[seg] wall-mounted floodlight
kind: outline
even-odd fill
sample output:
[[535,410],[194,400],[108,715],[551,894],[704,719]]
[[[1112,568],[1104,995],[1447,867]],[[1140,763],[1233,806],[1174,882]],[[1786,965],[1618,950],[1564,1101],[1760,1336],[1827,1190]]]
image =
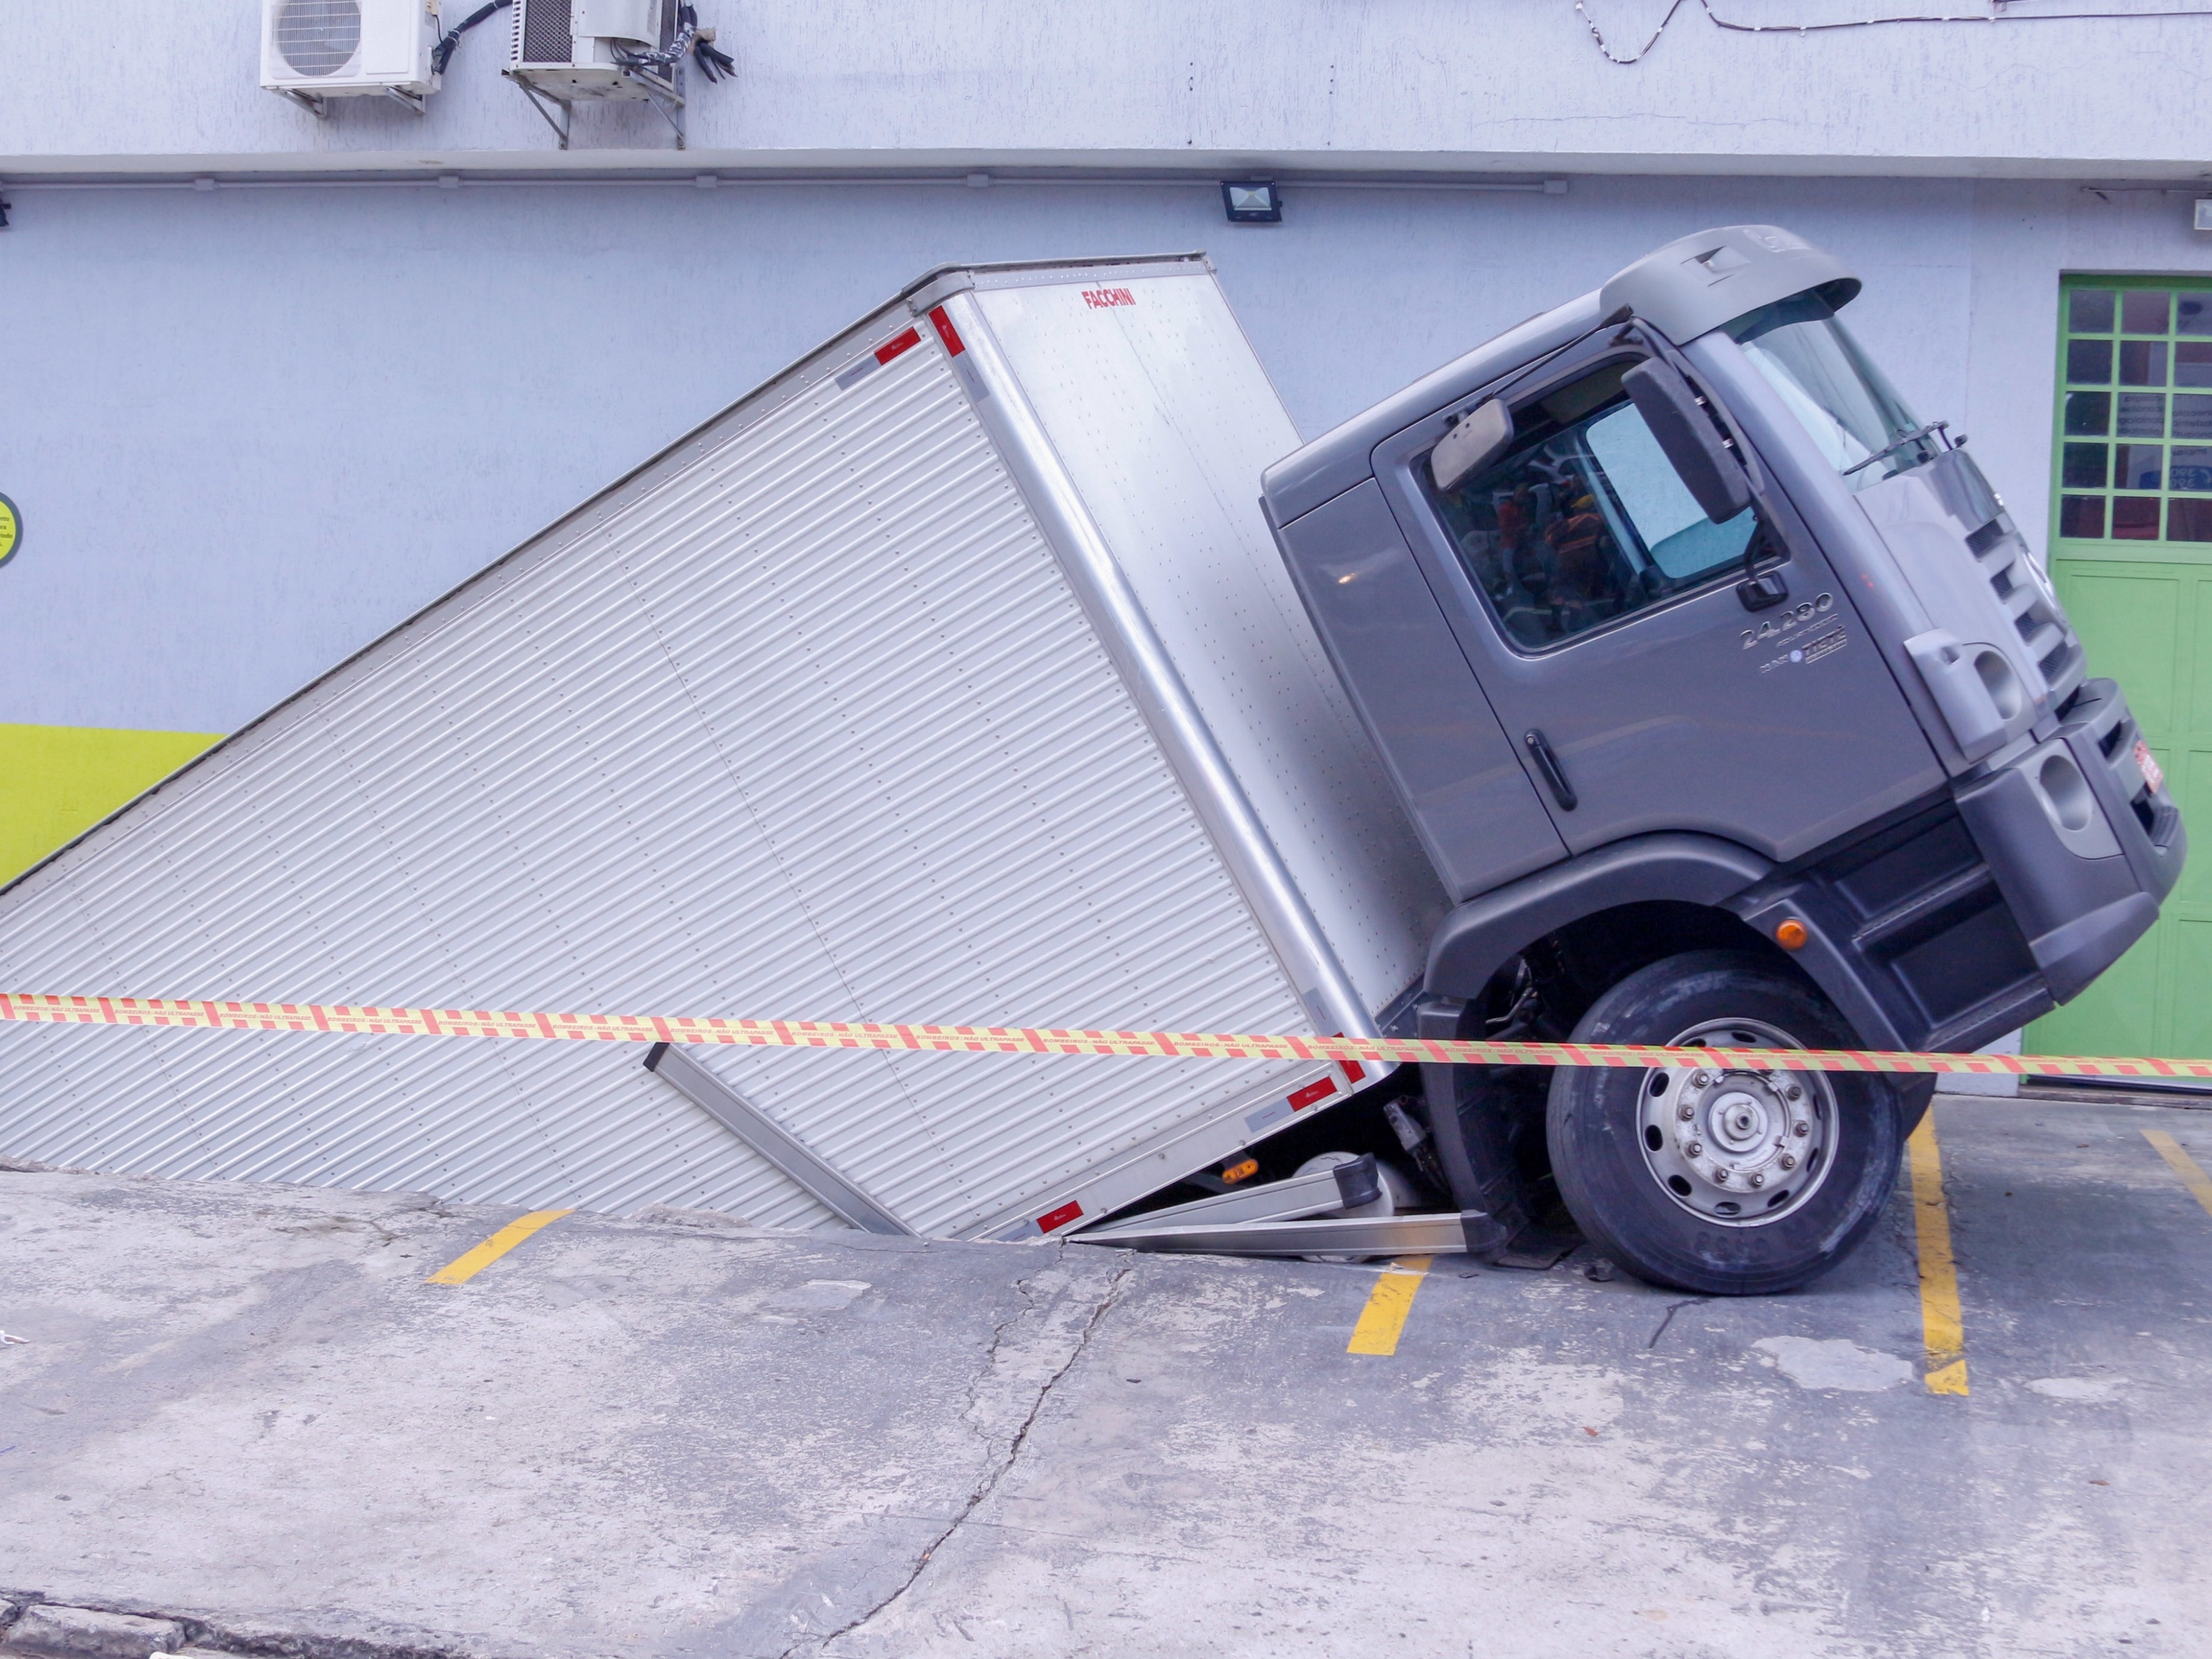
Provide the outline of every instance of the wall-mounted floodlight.
[[2199,198],[2194,201],[2193,228],[2198,231],[2212,231],[2212,198]]
[[1282,204],[1280,191],[1272,181],[1224,181],[1221,186],[1227,219],[1233,223],[1275,223],[1282,222]]

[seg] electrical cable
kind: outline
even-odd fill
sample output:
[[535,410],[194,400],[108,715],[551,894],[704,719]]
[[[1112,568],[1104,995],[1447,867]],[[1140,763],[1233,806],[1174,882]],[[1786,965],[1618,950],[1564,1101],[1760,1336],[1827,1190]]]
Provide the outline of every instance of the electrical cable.
[[497,12],[513,4],[514,0],[489,0],[486,3],[445,34],[432,51],[431,62],[433,72],[441,75],[445,72],[462,35],[486,21]]
[[699,30],[694,49],[695,60],[709,83],[734,78],[736,67],[734,59],[714,46],[714,30]]
[[616,50],[616,59],[624,69],[668,71],[690,52],[709,83],[734,76],[734,60],[714,46],[714,31],[700,27],[695,6],[685,3],[678,8],[678,28],[672,41],[663,48],[640,51]]
[[[1759,34],[1803,34],[1898,24],[1990,24],[2049,21],[2117,21],[2132,18],[2212,15],[2202,6],[2139,10],[2014,13],[1996,9],[2004,0],[1991,0],[1992,10],[1982,15],[1917,14],[1799,24],[1741,22],[1716,13],[1711,0],[1698,0],[1706,20],[1725,32]],[[1654,47],[1689,0],[1674,0],[1644,45],[1628,56],[1617,53],[1585,6],[1584,0],[1575,0],[1574,11],[1582,18],[1601,54],[1614,65],[1632,65],[1642,60]]]

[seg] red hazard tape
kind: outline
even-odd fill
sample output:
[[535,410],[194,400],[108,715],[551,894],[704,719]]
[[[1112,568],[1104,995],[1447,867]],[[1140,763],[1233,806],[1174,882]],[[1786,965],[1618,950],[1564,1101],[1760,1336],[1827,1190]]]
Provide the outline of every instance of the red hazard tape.
[[214,1000],[0,994],[0,1022],[380,1035],[939,1052],[1218,1059],[1648,1068],[1705,1066],[1737,1069],[2212,1080],[2212,1060],[1668,1047],[1388,1037],[1249,1035],[537,1012]]

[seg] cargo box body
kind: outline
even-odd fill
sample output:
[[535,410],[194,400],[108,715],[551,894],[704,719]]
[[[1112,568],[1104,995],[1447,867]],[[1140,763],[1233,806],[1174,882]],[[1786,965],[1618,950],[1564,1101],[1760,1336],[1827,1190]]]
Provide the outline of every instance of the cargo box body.
[[[1202,258],[937,272],[0,893],[0,983],[30,991],[658,1013],[1258,1031],[1369,1030],[1415,982],[1443,897],[1293,593],[1255,502],[1261,470],[1298,442]],[[15,1026],[0,1029],[0,1153],[94,1169],[423,1191],[458,1200],[626,1212],[653,1202],[719,1209],[777,1227],[837,1224],[816,1193],[623,1046]],[[1079,1225],[1346,1096],[1358,1079],[1328,1065],[705,1048],[690,1058],[904,1230],[926,1236],[1026,1237]]]

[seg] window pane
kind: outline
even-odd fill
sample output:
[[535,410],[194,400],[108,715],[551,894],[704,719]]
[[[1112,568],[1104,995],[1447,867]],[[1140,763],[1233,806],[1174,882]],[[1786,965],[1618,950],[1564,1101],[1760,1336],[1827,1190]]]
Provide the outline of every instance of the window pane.
[[2063,453],[2062,483],[2070,489],[2101,489],[2107,485],[2108,448],[2103,444],[2069,443],[2063,445]]
[[2069,295],[2069,327],[2071,331],[2078,333],[2109,333],[2113,330],[2116,295],[2112,289],[2077,289]]
[[2170,331],[2171,296],[2168,291],[2133,291],[2124,295],[2122,306],[2122,331],[2127,333],[2163,335]]
[[2130,437],[2165,437],[2165,396],[2160,393],[2124,392],[2118,396],[2118,435]]
[[2175,490],[2212,493],[2212,447],[2177,447],[2172,451],[2169,466],[2169,488]]
[[2199,293],[2183,293],[2178,299],[2177,332],[2185,335],[2212,335],[2212,295]]
[[[2109,433],[2111,394],[2107,392],[2072,392],[2066,394],[2064,404],[2063,432],[2069,436],[2104,436]],[[2197,400],[2212,404],[2212,398]]]
[[2212,439],[2212,397],[2184,395],[2174,398],[2172,435],[2178,439]]
[[2094,495],[2062,495],[2059,534],[2066,538],[2102,539],[2105,533],[2106,501],[2104,497]]
[[2119,356],[2120,384],[2134,386],[2164,386],[2166,382],[2166,343],[2162,341],[2127,341],[2121,343]]
[[2100,340],[2075,340],[2069,343],[2067,377],[2069,382],[2083,384],[2108,384],[2112,377],[2112,346],[2111,342]]
[[2181,386],[2212,386],[2212,343],[2179,342],[2175,346],[2175,383]]
[[2191,501],[2177,499],[2170,501],[2168,510],[2167,538],[2168,541],[2212,542],[2212,501]]
[[2139,489],[2160,489],[2164,453],[2161,445],[2130,444],[2119,447],[2119,461],[2113,483],[2116,488]]
[[2112,538],[2118,539],[2158,540],[2160,501],[2158,497],[2114,497],[2112,503]]
[[1523,647],[1541,648],[1741,568],[1759,522],[1751,509],[1716,526],[1698,508],[1635,409],[1619,392],[1624,363],[1617,363],[1515,414],[1523,435],[1505,462],[1449,492],[1426,489],[1467,568],[1510,638]]

